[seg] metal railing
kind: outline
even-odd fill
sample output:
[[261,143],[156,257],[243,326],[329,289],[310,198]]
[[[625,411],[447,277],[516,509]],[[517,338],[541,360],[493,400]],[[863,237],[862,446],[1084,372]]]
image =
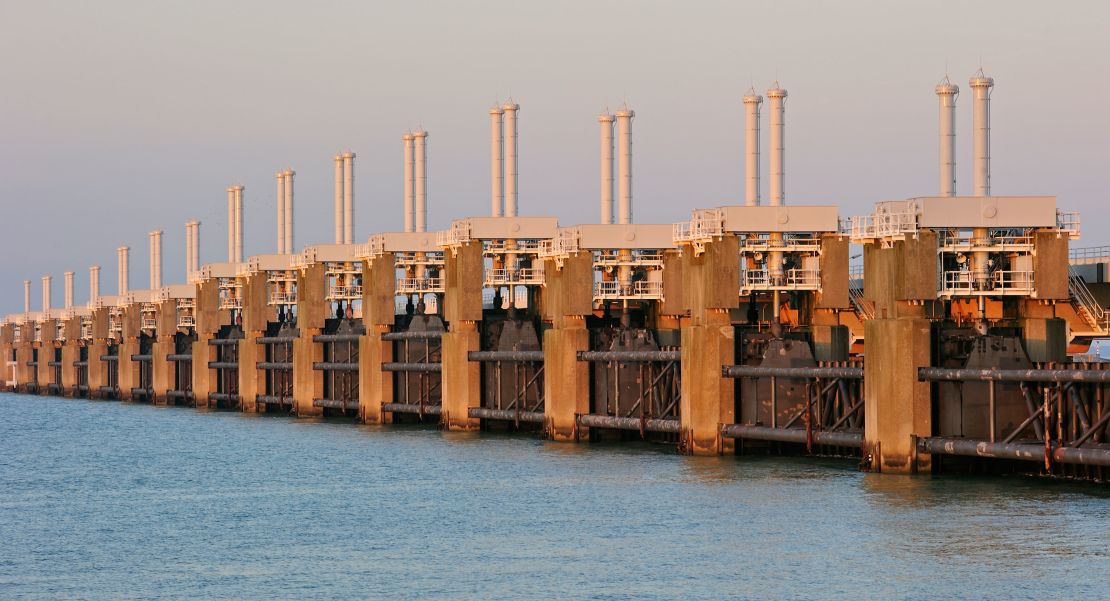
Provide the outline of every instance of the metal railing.
[[327,300],[358,300],[362,298],[364,288],[360,285],[341,285],[331,284],[328,289]]
[[1103,246],[1072,248],[1069,249],[1069,262],[1073,265],[1079,265],[1097,263],[1110,263],[1110,246],[1105,245]]
[[1057,228],[1068,233],[1071,239],[1078,239],[1080,236],[1081,227],[1080,214],[1077,212],[1066,212],[1057,210]]
[[1034,291],[1034,271],[972,271],[971,270],[943,271],[941,294],[981,293],[1002,294],[1027,294]]
[[537,268],[507,269],[488,269],[485,273],[484,283],[485,287],[507,285],[541,285],[545,281],[543,267]]
[[1082,278],[1075,274],[1073,269],[1069,268],[1069,291],[1073,305],[1079,313],[1096,332],[1103,334],[1110,332],[1110,317],[1105,309],[1094,297]]
[[688,222],[682,222],[674,224],[672,230],[672,238],[675,243],[709,240],[714,237],[723,235],[723,217],[718,213],[712,212],[707,214],[696,216]]
[[296,292],[283,291],[277,290],[272,290],[269,297],[269,305],[289,305],[296,304],[297,300]]
[[780,275],[772,275],[768,270],[761,269],[757,270],[746,270],[742,272],[741,285],[742,289],[818,289],[820,284],[820,272],[816,269],[790,269],[782,271]]
[[643,280],[626,284],[616,281],[609,281],[595,282],[594,291],[594,298],[598,300],[619,300],[626,299],[659,300],[663,298],[663,283],[659,281]]
[[442,293],[445,291],[444,278],[402,278],[397,280],[395,293],[400,294]]
[[851,238],[856,241],[887,237],[900,236],[918,231],[916,211],[893,212],[877,212],[871,215],[851,217]]

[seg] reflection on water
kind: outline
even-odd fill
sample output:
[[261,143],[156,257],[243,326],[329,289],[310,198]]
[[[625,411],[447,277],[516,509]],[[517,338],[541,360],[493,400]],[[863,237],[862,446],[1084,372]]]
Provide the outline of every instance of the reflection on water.
[[0,598],[364,598],[500,599],[849,598],[862,599],[1104,597],[1107,580],[1110,495],[1099,485],[1004,478],[878,476],[858,472],[851,460],[774,457],[702,458],[678,456],[665,446],[644,444],[560,445],[528,435],[442,433],[431,427],[382,427],[0,394]]

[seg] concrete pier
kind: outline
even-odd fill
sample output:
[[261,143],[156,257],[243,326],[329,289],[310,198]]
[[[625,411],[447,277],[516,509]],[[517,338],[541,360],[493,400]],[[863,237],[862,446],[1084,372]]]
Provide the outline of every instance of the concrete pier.
[[469,417],[469,409],[481,406],[481,374],[479,364],[469,361],[468,352],[480,350],[478,323],[483,319],[481,287],[483,279],[483,264],[482,241],[472,240],[447,251],[445,255],[445,308],[444,315],[449,329],[442,336],[442,421],[446,428],[452,430],[471,430],[479,428],[479,419]]
[[577,252],[559,261],[552,259],[545,260],[546,287],[543,296],[544,319],[552,325],[543,334],[545,385],[545,428],[548,438],[558,441],[575,441],[588,436],[588,429],[584,427],[579,431],[576,416],[590,413],[589,364],[578,360],[578,352],[589,350],[589,333],[586,328],[586,317],[593,314],[592,298],[593,258],[591,252]]

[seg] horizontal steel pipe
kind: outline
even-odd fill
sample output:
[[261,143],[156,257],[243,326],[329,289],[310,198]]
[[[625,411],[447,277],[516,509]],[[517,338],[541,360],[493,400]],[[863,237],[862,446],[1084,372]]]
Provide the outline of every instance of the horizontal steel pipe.
[[167,355],[167,361],[178,362],[192,362],[192,355],[188,354],[171,354]]
[[734,365],[727,365],[722,367],[722,376],[733,378],[747,378],[768,377],[804,379],[822,378],[829,379],[863,379],[863,368],[841,367],[799,367],[789,368]]
[[103,361],[111,362],[112,361],[118,361],[119,357],[118,355],[103,355],[99,358]]
[[26,364],[27,366],[32,367],[37,367],[38,364],[37,361],[27,361]]
[[74,367],[88,367],[88,362],[87,360],[85,361],[74,361],[73,364]]
[[994,381],[1017,382],[1081,382],[1104,383],[1110,382],[1110,370],[1058,369],[1003,370],[995,369],[960,369],[924,367],[918,369],[918,381]]
[[237,362],[219,361],[211,361],[207,364],[209,369],[237,369],[239,366]]
[[165,394],[166,398],[183,399],[188,399],[192,397],[192,393],[188,391],[172,390],[167,390]]
[[344,409],[358,409],[358,400],[348,401],[333,399],[313,399],[313,407]]
[[334,371],[358,371],[359,367],[358,363],[323,362],[317,362],[313,364],[313,370]]
[[397,413],[424,414],[435,415],[440,415],[442,411],[441,405],[426,405],[414,404],[392,403],[382,403],[382,412]]
[[256,365],[257,369],[264,370],[289,371],[293,369],[293,362],[258,362]]
[[236,394],[214,392],[210,392],[208,396],[209,400],[224,401],[238,401],[240,397]]
[[[762,426],[732,424],[721,427],[722,437],[731,438],[805,444],[807,440],[807,431],[802,428],[774,428]],[[811,432],[813,444],[831,446],[859,448],[862,446],[862,433],[856,432],[824,431],[816,430]]]
[[213,339],[209,339],[208,344],[218,346],[225,345],[236,345],[243,339],[239,338],[215,338]]
[[152,361],[153,357],[151,354],[133,354],[131,358],[132,361],[143,362],[148,362]]
[[294,342],[297,338],[296,336],[275,336],[273,337],[256,337],[255,342],[259,344],[267,344],[290,343]]
[[100,394],[107,394],[114,395],[118,394],[118,390],[116,387],[108,386],[102,386],[97,389]]
[[470,351],[468,354],[468,360],[477,362],[486,361],[521,362],[539,362],[544,360],[544,351],[536,350],[530,351]]
[[623,430],[670,433],[680,433],[680,421],[676,419],[645,419],[594,414],[582,414],[577,416],[577,421],[581,426]]
[[382,334],[381,339],[388,341],[415,340],[439,340],[446,331],[405,331],[403,332],[393,332]]
[[74,390],[80,393],[87,393],[89,389],[90,388],[86,385],[74,385]]
[[[1042,444],[990,442],[971,439],[939,437],[927,437],[918,439],[917,450],[921,453],[1002,459],[1036,462],[1044,462],[1045,448]],[[1054,445],[1050,452],[1051,460],[1057,463],[1098,466],[1110,466],[1110,448],[1076,447]]]
[[479,407],[477,408],[472,407],[468,409],[468,418],[489,419],[507,421],[515,421],[533,423],[544,423],[545,419],[545,414],[541,412],[520,411],[499,409],[492,409]]
[[293,401],[292,397],[285,397],[273,395],[256,395],[256,401],[262,403],[280,405],[293,405]]
[[360,334],[320,334],[312,337],[313,342],[325,343],[328,342],[358,342],[361,336]]
[[603,362],[642,362],[665,361],[679,361],[681,357],[681,351],[669,351],[659,350],[657,351],[578,351],[577,356],[578,361]]
[[153,390],[148,388],[134,387],[131,390],[131,394],[133,397],[138,396],[142,396],[149,397],[153,396]]
[[407,363],[390,362],[381,364],[382,371],[391,372],[420,372],[437,373],[442,371],[442,363]]
[[59,361],[48,361],[47,364],[50,367],[59,367],[61,366],[61,362]]

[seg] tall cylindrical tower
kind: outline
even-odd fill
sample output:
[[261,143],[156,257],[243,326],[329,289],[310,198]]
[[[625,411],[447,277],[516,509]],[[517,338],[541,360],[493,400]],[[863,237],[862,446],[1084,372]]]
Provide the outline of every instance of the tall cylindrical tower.
[[342,244],[345,230],[344,221],[344,160],[342,154],[337,154],[334,156],[335,166],[335,237],[335,244]]
[[994,83],[993,78],[986,76],[981,69],[968,81],[974,95],[973,122],[973,184],[975,196],[990,196],[991,192],[990,171],[990,99]]
[[238,184],[235,188],[235,257],[233,262],[238,263],[243,262],[243,194],[244,186]]
[[129,246],[122,246],[117,248],[118,275],[117,279],[118,285],[118,290],[117,294],[121,297],[125,296],[129,290]]
[[42,310],[44,313],[49,312],[51,308],[52,286],[52,276],[42,276]]
[[518,207],[518,155],[517,144],[518,140],[517,117],[520,105],[510,102],[502,106],[504,113],[505,143],[504,155],[505,195],[505,216],[517,217]]
[[354,215],[354,187],[355,183],[354,176],[353,162],[356,156],[354,152],[348,151],[342,154],[343,159],[344,177],[344,198],[343,202],[344,210],[344,244],[353,244],[354,237],[353,233]]
[[283,172],[284,178],[284,231],[283,233],[285,253],[292,254],[295,252],[294,226],[294,182],[296,173],[292,169],[288,169]]
[[148,233],[150,247],[149,251],[150,255],[149,278],[151,290],[157,290],[162,287],[161,268],[162,255],[161,246],[161,242],[162,230],[155,230]]
[[413,133],[415,162],[414,177],[414,194],[415,198],[414,209],[414,232],[425,232],[427,219],[426,204],[427,200],[426,175],[426,141],[429,134],[423,130],[419,130]]
[[745,205],[750,206],[760,206],[760,111],[763,98],[752,89],[742,99],[745,110]]
[[193,253],[190,274],[199,271],[201,263],[200,258],[200,231],[201,221],[192,221],[192,249]]
[[74,283],[74,271],[66,271],[64,274],[64,309],[71,309],[74,304],[74,291],[73,287]]
[[277,254],[285,254],[288,252],[285,247],[285,232],[286,228],[285,221],[286,217],[285,202],[285,189],[286,179],[284,171],[278,171],[276,174],[277,185],[276,202],[277,228],[276,237]]
[[30,290],[31,280],[24,280],[24,313],[30,313]]
[[100,295],[100,266],[94,265],[89,268],[89,282],[90,286],[89,293],[89,305],[94,305],[98,302]]
[[939,195],[947,197],[956,196],[956,172],[955,168],[956,144],[956,100],[960,90],[957,85],[951,83],[947,76],[936,87],[935,91],[939,100],[939,168],[940,184]]
[[502,119],[503,115],[502,108],[494,107],[489,110],[491,130],[491,215],[495,217],[504,216],[504,155]]
[[598,116],[600,135],[600,219],[603,224],[614,224],[614,146],[613,131],[614,117],[606,112]]
[[618,147],[618,193],[619,205],[618,224],[631,224],[633,219],[632,190],[632,156],[631,123],[635,115],[631,109],[625,107],[615,114],[617,125]]
[[404,201],[403,209],[404,213],[404,232],[415,232],[415,148],[414,144],[415,136],[409,131],[402,136],[403,143],[404,177],[403,187]]
[[236,200],[235,187],[230,185],[227,189],[228,195],[228,257],[227,261],[231,263],[235,262],[235,250],[236,242],[235,235],[236,231],[235,227],[236,213],[235,208]]
[[770,103],[770,136],[769,140],[770,154],[770,173],[769,192],[770,206],[780,206],[785,204],[785,103],[787,96],[787,91],[776,81],[767,92],[767,97]]

